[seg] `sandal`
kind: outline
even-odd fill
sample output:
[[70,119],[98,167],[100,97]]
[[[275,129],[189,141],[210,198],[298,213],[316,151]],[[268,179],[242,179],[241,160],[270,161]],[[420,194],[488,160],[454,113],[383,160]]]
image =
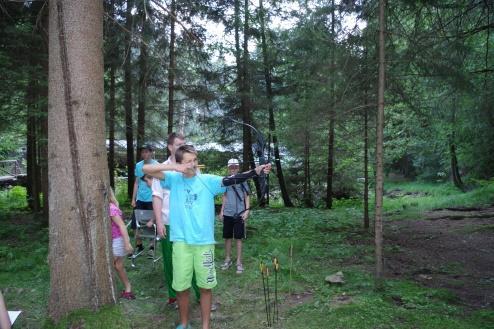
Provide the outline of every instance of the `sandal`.
[[232,265],[232,261],[230,260],[225,260],[225,262],[220,266],[221,270],[225,270],[229,269]]
[[132,300],[136,298],[134,294],[131,292],[126,292],[125,290],[121,292],[120,298],[129,299],[127,300]]
[[237,264],[236,268],[237,266],[236,274],[242,274],[244,270],[243,265],[241,264]]

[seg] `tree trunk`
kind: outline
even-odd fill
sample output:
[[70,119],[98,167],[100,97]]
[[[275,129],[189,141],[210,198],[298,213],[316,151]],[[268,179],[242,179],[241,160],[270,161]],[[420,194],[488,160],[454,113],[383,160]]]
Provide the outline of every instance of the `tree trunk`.
[[452,131],[449,142],[450,156],[451,170],[451,174],[453,182],[456,187],[462,191],[465,191],[465,187],[462,181],[458,166],[458,162],[456,152],[455,136],[456,122],[456,111],[458,104],[457,97],[454,97],[452,109],[452,115],[451,119]]
[[[244,0],[244,17],[243,32],[244,34],[243,45],[242,78],[241,105],[243,122],[252,125],[251,112],[251,105],[250,92],[251,88],[250,83],[250,78],[249,65],[250,57],[248,49],[249,31],[249,0]],[[243,124],[243,152],[244,168],[245,170],[249,169],[244,167],[249,163],[252,170],[256,166],[252,149],[252,138],[251,129],[247,126]],[[254,181],[256,189],[257,199],[261,202],[260,205],[264,206],[266,201],[263,197],[263,193],[258,176]]]
[[450,142],[450,149],[451,165],[452,179],[455,186],[462,191],[465,191],[465,187],[463,182],[462,181],[458,166],[458,163],[456,153],[456,145],[452,142]]
[[[127,167],[128,184],[127,188],[128,198],[132,199],[135,176],[134,167],[135,169],[134,147],[132,105],[132,91],[131,68],[131,52],[132,54],[131,35],[127,32],[125,32],[125,45],[127,48],[124,66],[124,93],[125,121],[126,125]],[[132,20],[132,15],[131,11],[133,4],[133,0],[127,0],[126,19],[126,29],[131,32],[133,27]]]
[[369,151],[368,127],[368,109],[367,92],[366,88],[364,92],[365,97],[364,106],[364,227],[367,231],[370,226],[369,211],[369,174],[368,170],[369,158],[368,149]]
[[[145,42],[140,42],[140,51],[139,66],[140,70],[139,85],[138,104],[137,145],[142,146],[145,142],[145,109],[146,105],[147,83],[147,63],[148,51]],[[145,8],[142,8],[141,14],[142,22],[142,34],[141,39],[145,40],[146,35],[147,31],[146,14]],[[142,6],[146,6],[145,2],[143,2]],[[141,157],[138,153],[136,157]],[[141,159],[136,159],[137,162]]]
[[37,96],[37,88],[38,88],[35,75],[36,75],[35,69],[36,65],[35,60],[31,54],[29,54],[29,63],[31,68],[30,77],[26,92],[27,115],[26,134],[26,149],[27,171],[27,178],[26,185],[28,205],[33,212],[39,212],[40,208],[40,194],[38,162],[37,131],[38,131],[36,123],[38,97]]
[[[368,96],[369,90],[369,84],[366,82],[364,82],[364,145],[364,189],[363,193],[364,203],[364,228],[367,232],[370,226],[369,209],[369,149],[369,143],[368,130],[369,124],[368,120],[369,116],[369,100]],[[365,62],[364,77],[369,75],[367,68],[368,59],[367,48],[364,51],[364,64]]]
[[108,186],[108,171],[105,145],[102,37],[103,6],[101,1],[58,0],[49,2],[50,9],[49,56],[49,138],[50,214],[50,235],[49,256],[51,288],[48,309],[51,318],[56,321],[73,310],[84,308],[96,310],[105,304],[116,302],[112,271],[112,256],[110,236],[110,222],[106,197]]
[[306,127],[304,134],[304,193],[303,198],[305,206],[310,208],[314,207],[312,196],[311,186],[310,163],[310,139],[309,132]]
[[176,6],[176,1],[172,0],[171,3],[171,8],[170,6],[172,16],[170,22],[170,46],[169,55],[168,84],[169,82],[168,91],[168,134],[172,134],[174,127],[174,97],[175,85],[174,87],[175,80],[176,62],[175,45],[176,39],[175,28]]
[[44,83],[39,84],[38,102],[39,106],[38,127],[38,157],[40,181],[41,190],[43,198],[42,203],[43,203],[42,220],[44,226],[48,226],[49,214],[49,189],[48,166],[48,73],[49,69],[48,67],[49,37],[48,33],[49,21],[49,13],[48,6],[43,6],[43,12],[38,14],[41,18],[39,27],[42,40],[41,46],[41,50],[44,55],[40,61],[41,70]]
[[376,139],[376,165],[375,220],[375,256],[376,264],[375,273],[376,289],[383,289],[383,228],[382,217],[383,195],[383,161],[384,157],[383,142],[384,118],[384,100],[385,78],[385,0],[379,0],[379,63],[378,86],[378,105],[377,116]]
[[268,100],[269,122],[269,129],[273,144],[275,159],[276,172],[281,192],[282,197],[285,207],[293,207],[293,203],[291,201],[286,187],[281,164],[281,160],[278,142],[274,117],[273,94],[271,72],[272,70],[269,58],[267,46],[265,26],[265,10],[263,6],[263,1],[259,0],[259,6],[261,14],[260,24],[261,26],[261,37],[263,58],[264,74],[266,85],[266,95]]
[[109,175],[109,179],[111,187],[115,189],[115,132],[116,110],[116,101],[115,96],[116,92],[115,83],[115,63],[113,59],[110,59],[110,75],[109,98],[109,105],[108,103],[109,111],[109,142],[108,157]]
[[328,147],[327,179],[326,183],[327,187],[326,194],[326,208],[331,210],[333,201],[333,187],[334,165],[334,147],[335,125],[335,110],[336,98],[335,91],[336,93],[335,82],[336,75],[335,73],[336,67],[335,63],[336,57],[335,49],[336,45],[335,24],[335,9],[334,0],[332,0],[332,11],[331,18],[332,16],[331,27],[332,48],[331,51],[331,69],[333,73],[331,79],[331,107],[329,113]]

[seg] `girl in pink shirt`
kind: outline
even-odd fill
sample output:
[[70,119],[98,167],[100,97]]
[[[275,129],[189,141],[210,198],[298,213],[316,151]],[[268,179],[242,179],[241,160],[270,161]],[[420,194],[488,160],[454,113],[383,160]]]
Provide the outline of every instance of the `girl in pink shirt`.
[[117,273],[125,288],[120,295],[121,298],[131,299],[135,299],[135,297],[131,290],[131,286],[126,273],[124,265],[124,261],[125,257],[128,253],[132,253],[133,250],[126,227],[122,218],[122,212],[118,207],[118,203],[112,189],[110,189],[109,196],[109,215],[111,219],[112,241],[112,246],[114,258],[114,266]]

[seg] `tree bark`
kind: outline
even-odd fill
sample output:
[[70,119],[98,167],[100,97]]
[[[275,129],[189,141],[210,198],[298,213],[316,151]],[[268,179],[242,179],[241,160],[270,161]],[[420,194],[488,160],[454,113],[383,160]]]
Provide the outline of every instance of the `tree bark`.
[[28,205],[33,212],[39,212],[40,208],[40,194],[38,162],[37,131],[36,118],[38,109],[37,108],[37,103],[38,99],[37,94],[37,86],[35,69],[36,65],[33,55],[29,54],[30,73],[30,77],[26,92],[27,115],[26,132],[26,149],[27,171],[27,178],[26,185]]
[[171,9],[172,16],[170,22],[170,46],[169,55],[168,84],[169,84],[168,89],[168,134],[172,134],[174,127],[174,104],[175,80],[176,62],[175,45],[176,39],[175,28],[176,6],[176,1],[172,0],[170,9]]
[[[145,142],[145,110],[146,106],[147,86],[147,69],[148,51],[145,42],[140,42],[140,50],[139,67],[140,71],[139,84],[138,104],[137,145],[142,146]],[[141,25],[142,32],[141,40],[145,40],[146,35],[147,31],[146,14],[145,8],[142,8],[141,12],[142,26]],[[146,2],[142,2],[142,6],[146,6]],[[140,157],[140,154],[137,154],[137,157]],[[136,159],[136,162],[140,160],[141,159]]]
[[116,301],[111,265],[112,256],[106,195],[108,187],[108,171],[105,145],[102,36],[103,5],[101,1],[56,0],[50,1],[49,64],[49,130],[50,222],[49,234],[50,294],[48,309],[50,317],[56,321],[75,309],[85,308],[96,310],[102,306]]
[[336,91],[335,84],[336,72],[335,74],[336,67],[335,63],[336,59],[335,46],[336,48],[335,21],[335,9],[334,0],[332,0],[332,11],[331,18],[332,16],[331,29],[332,40],[331,59],[331,69],[333,72],[331,79],[331,107],[329,113],[328,145],[327,181],[326,182],[327,187],[326,194],[326,208],[331,210],[333,201],[333,187],[334,165],[334,147],[335,125],[335,111],[336,97],[335,93]]
[[[127,156],[127,169],[128,183],[127,190],[128,198],[132,199],[135,176],[134,140],[133,133],[132,100],[132,88],[131,65],[131,54],[132,52],[131,37],[129,33],[125,31],[125,47],[127,47],[126,56],[124,66],[124,102],[125,112],[126,134],[126,142],[127,148],[126,152]],[[133,27],[132,20],[132,15],[131,11],[133,4],[133,0],[127,0],[126,19],[126,29],[131,32]]]
[[364,227],[367,231],[370,226],[369,211],[369,173],[368,169],[369,161],[369,151],[368,153],[369,148],[368,127],[368,109],[367,92],[367,88],[364,92],[365,97],[364,106]]
[[453,101],[451,121],[452,131],[449,140],[450,159],[451,167],[451,172],[453,183],[456,187],[462,191],[465,191],[465,187],[462,181],[461,176],[459,170],[457,157],[456,152],[455,136],[456,124],[456,110],[458,106],[458,101],[457,97],[454,97]]
[[310,208],[314,207],[312,196],[311,184],[310,161],[310,138],[308,129],[306,127],[304,134],[304,193],[303,198],[305,206]]
[[110,59],[110,75],[109,98],[109,105],[108,103],[109,111],[109,142],[108,157],[109,175],[109,179],[111,187],[115,189],[115,132],[116,110],[116,103],[115,94],[116,96],[115,77],[116,66],[114,60]]
[[383,185],[384,181],[383,172],[383,161],[384,157],[383,142],[384,118],[384,101],[385,79],[385,0],[379,0],[379,58],[378,91],[378,105],[377,116],[376,139],[376,182],[375,221],[375,259],[376,263],[375,272],[375,281],[377,289],[383,289],[383,228],[382,217],[383,195]]
[[285,207],[293,207],[293,204],[290,199],[285,182],[281,163],[281,159],[278,140],[276,132],[276,127],[274,117],[273,92],[272,89],[272,78],[271,74],[272,70],[271,64],[269,57],[267,46],[265,22],[265,10],[263,6],[263,1],[259,0],[259,5],[261,17],[260,21],[261,31],[261,36],[263,59],[264,74],[266,85],[266,95],[268,100],[269,126],[270,134],[272,139],[275,158],[276,175],[277,175],[282,197]]

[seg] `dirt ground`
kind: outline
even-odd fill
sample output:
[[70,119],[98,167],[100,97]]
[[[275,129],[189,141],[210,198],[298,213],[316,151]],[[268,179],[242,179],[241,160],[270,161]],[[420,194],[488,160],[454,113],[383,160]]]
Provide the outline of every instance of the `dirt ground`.
[[456,208],[438,209],[426,213],[425,218],[420,220],[409,220],[389,222],[385,227],[384,237],[386,242],[385,263],[387,275],[391,277],[410,278],[428,287],[447,289],[455,294],[459,303],[473,309],[488,308],[494,307],[494,205],[487,208]]

